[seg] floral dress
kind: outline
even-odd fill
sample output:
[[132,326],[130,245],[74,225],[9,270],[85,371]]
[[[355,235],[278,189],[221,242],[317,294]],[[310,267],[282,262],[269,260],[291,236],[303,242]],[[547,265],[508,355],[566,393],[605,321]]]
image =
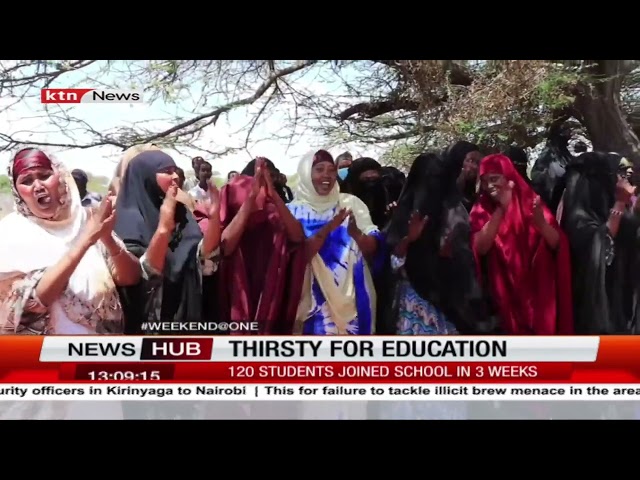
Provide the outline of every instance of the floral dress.
[[407,278],[403,268],[405,260],[392,255],[391,258],[392,269],[400,274],[402,278],[399,283],[398,288],[398,311],[397,334],[402,335],[452,335],[458,333],[455,327],[452,323],[448,322],[443,313],[427,301],[419,296]]
[[[408,280],[403,268],[405,259],[391,255],[391,268],[401,276],[397,289],[398,308],[397,335],[454,335],[458,333],[454,325],[445,318],[444,314],[426,300],[419,296]],[[402,402],[371,402],[369,417],[381,419],[410,420],[445,419],[452,420],[468,418],[466,402],[454,401],[406,401]]]

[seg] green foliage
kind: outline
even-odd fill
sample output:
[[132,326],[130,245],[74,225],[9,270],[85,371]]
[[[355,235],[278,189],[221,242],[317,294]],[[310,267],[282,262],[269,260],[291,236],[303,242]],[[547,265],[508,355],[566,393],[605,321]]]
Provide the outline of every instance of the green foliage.
[[575,100],[575,96],[571,94],[571,89],[580,81],[581,77],[577,70],[572,68],[557,68],[547,74],[545,79],[540,82],[534,94],[536,100],[545,108],[552,111],[564,108],[572,104]]
[[87,187],[87,191],[97,193],[103,195],[107,193],[108,183],[109,185],[109,178],[97,176],[97,177],[90,176]]
[[386,150],[380,157],[379,161],[382,165],[391,166],[401,169],[405,169],[411,165],[417,156],[425,150],[425,145],[407,142],[405,143],[399,143]]
[[5,193],[10,193],[11,191],[11,183],[9,177],[6,175],[0,175],[0,194]]

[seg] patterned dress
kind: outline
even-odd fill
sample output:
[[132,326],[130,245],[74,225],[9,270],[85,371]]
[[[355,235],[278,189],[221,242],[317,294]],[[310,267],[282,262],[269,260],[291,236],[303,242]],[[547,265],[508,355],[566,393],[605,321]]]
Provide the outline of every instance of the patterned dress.
[[[347,229],[349,220],[347,220],[329,235],[318,253],[332,274],[337,285],[343,284],[351,266],[355,290],[355,296],[357,315],[347,326],[348,333],[354,335],[368,335],[373,333],[375,318],[375,291],[367,262],[358,248],[356,243],[349,235]],[[312,307],[304,324],[302,334],[307,335],[334,335],[338,333],[336,325],[332,320],[328,304],[318,283],[314,278],[311,285],[312,293]],[[287,205],[294,217],[301,223],[308,238],[313,236],[336,215],[338,207],[318,213],[306,204],[295,202]],[[380,232],[377,229],[363,232],[381,238]],[[350,263],[349,258],[356,260]]]
[[[445,318],[444,314],[426,300],[419,296],[408,280],[403,268],[405,259],[391,255],[391,268],[403,277],[399,282],[397,294],[398,298],[398,310],[397,335],[454,335],[458,333],[454,325]],[[372,415],[381,419],[412,420],[445,419],[454,420],[468,418],[466,402],[412,401],[408,402],[395,402],[377,403],[371,406]]]
[[405,259],[401,259],[392,255],[391,260],[393,270],[399,272],[402,277],[398,287],[399,311],[399,316],[397,326],[397,333],[400,335],[454,335],[458,333],[454,325],[446,320],[444,314],[426,300],[420,297],[411,285],[407,278],[403,268]]

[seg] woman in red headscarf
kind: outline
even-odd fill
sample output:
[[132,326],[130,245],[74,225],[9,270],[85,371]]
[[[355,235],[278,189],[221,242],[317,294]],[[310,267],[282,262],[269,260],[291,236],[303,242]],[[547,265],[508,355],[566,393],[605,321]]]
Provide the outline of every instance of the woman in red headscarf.
[[502,154],[486,156],[481,162],[479,171],[481,192],[470,214],[473,248],[485,282],[500,320],[502,333],[514,335],[549,335],[573,333],[573,318],[569,246],[566,236],[559,227],[554,216],[532,189],[516,170],[510,159]]
[[53,160],[40,149],[26,148],[18,152],[10,162],[8,171],[15,203],[15,211],[0,221],[0,334],[75,335],[122,334],[124,330],[124,314],[116,287],[136,285],[140,280],[142,273],[138,260],[126,251],[124,244],[113,232],[116,215],[113,197],[106,196],[98,208],[83,207],[75,182],[63,165]]

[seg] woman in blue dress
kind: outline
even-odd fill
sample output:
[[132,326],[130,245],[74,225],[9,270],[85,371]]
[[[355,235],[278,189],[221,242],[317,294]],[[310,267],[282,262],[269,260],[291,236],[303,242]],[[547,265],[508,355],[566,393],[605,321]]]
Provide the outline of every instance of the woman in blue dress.
[[325,149],[304,156],[298,167],[299,182],[293,200],[288,206],[294,217],[301,222],[307,237],[307,257],[309,261],[294,333],[306,335],[368,335],[374,333],[376,306],[376,296],[369,265],[375,256],[382,237],[377,227],[373,224],[367,207],[361,200],[351,194],[341,194],[337,181],[337,168],[331,155]]

